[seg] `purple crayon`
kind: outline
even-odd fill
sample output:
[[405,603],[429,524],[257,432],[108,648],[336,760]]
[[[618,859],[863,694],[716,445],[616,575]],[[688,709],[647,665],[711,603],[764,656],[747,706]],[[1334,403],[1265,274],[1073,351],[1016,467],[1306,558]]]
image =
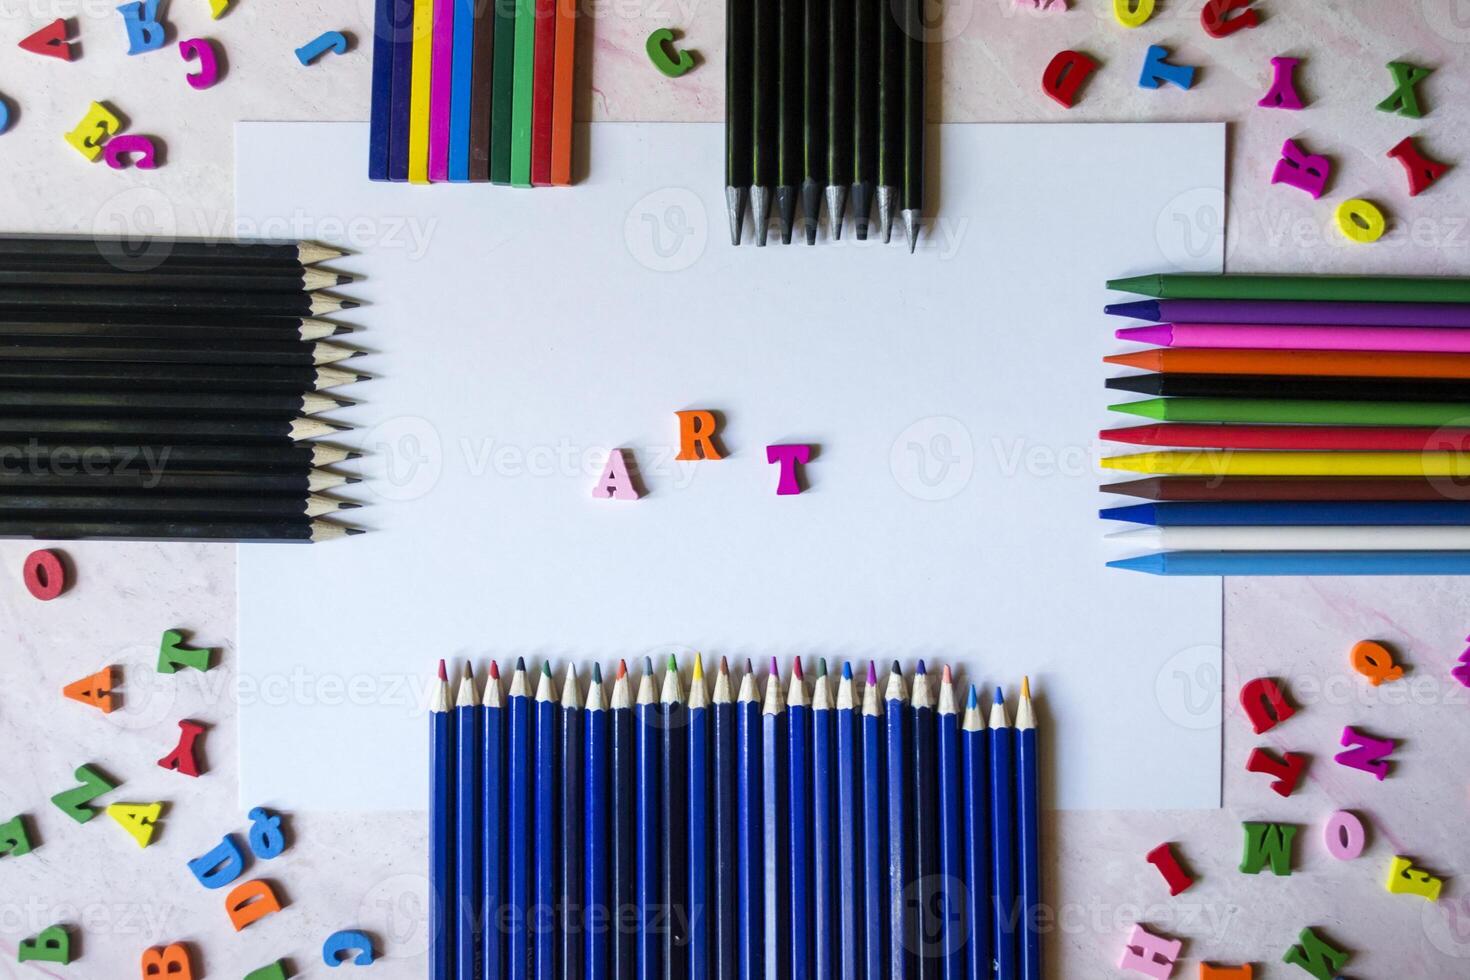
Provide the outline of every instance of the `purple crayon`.
[[1274,324],[1436,327],[1470,327],[1470,304],[1310,301],[1164,299],[1151,299],[1105,305],[1104,310],[1107,314],[1157,322],[1208,323],[1251,323]]

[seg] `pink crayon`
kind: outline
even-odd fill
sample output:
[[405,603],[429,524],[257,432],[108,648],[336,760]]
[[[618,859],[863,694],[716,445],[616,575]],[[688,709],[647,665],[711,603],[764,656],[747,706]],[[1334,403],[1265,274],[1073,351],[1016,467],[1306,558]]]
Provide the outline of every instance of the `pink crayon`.
[[1117,339],[1168,347],[1388,351],[1443,353],[1470,353],[1470,328],[1373,327],[1367,326],[1238,324],[1218,323],[1175,323],[1123,328],[1114,332]]
[[452,61],[454,10],[454,0],[434,0],[428,160],[428,176],[431,181],[446,181],[449,153],[450,113],[452,78]]

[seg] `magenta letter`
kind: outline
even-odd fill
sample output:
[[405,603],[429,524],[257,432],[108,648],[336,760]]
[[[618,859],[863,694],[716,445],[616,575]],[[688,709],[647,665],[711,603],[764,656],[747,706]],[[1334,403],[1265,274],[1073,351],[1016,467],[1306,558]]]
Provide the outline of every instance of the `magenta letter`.
[[801,487],[797,475],[796,464],[806,464],[810,461],[811,446],[806,444],[779,444],[768,446],[766,451],[768,463],[780,463],[777,495],[792,495],[801,493]]

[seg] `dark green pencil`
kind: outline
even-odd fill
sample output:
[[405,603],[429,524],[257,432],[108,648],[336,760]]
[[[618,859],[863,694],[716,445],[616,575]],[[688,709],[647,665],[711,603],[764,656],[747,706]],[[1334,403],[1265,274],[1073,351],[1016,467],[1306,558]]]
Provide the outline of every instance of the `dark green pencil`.
[[851,200],[857,240],[865,240],[868,232],[878,171],[879,41],[879,18],[887,9],[885,0],[856,0],[856,17],[854,23],[854,65],[853,136],[854,144]]
[[766,244],[773,195],[777,177],[777,140],[779,136],[777,86],[780,55],[779,0],[753,0],[754,12],[752,56],[753,92],[752,96],[753,142],[753,160],[750,197],[758,247]]
[[804,158],[803,136],[804,114],[803,110],[804,88],[803,51],[804,41],[804,0],[778,0],[778,36],[777,87],[778,109],[776,210],[783,244],[790,244],[793,234],[798,192],[803,180]]
[[879,15],[878,102],[878,146],[877,201],[881,234],[885,243],[889,241],[902,187],[905,44],[903,16],[907,0],[886,0]]
[[924,151],[926,98],[925,93],[926,67],[922,0],[905,0],[906,19],[903,32],[904,62],[903,100],[904,104],[902,152],[903,156],[903,175],[901,213],[910,253],[915,251],[922,219],[925,159]]
[[804,0],[805,60],[803,70],[803,101],[804,123],[803,140],[804,176],[801,187],[802,213],[806,240],[809,245],[815,244],[818,234],[822,197],[828,178],[828,119],[826,100],[828,80],[827,61],[828,0]]
[[827,0],[827,86],[826,99],[827,121],[827,209],[833,240],[840,240],[849,189],[852,179],[854,85],[853,80],[853,30],[857,9],[856,0]]
[[755,5],[747,0],[729,0],[726,11],[726,98],[725,141],[726,199],[732,245],[739,245],[742,239],[744,214],[752,181],[753,159],[753,135],[752,100],[754,96],[752,69]]

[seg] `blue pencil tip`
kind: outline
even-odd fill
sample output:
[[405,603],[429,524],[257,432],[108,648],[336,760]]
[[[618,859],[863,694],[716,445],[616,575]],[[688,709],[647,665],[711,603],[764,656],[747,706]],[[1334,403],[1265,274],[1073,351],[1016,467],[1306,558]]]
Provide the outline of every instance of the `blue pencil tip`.
[[1004,703],[1004,696],[1002,686],[997,685],[995,693],[995,703]]
[[844,662],[842,672],[842,678],[845,680],[852,680],[852,670],[850,662]]
[[922,659],[917,662],[916,673],[922,675],[926,674],[925,662]]
[[1156,510],[1154,504],[1134,504],[1099,509],[1099,517],[1103,519],[1151,525],[1156,523]]
[[1156,300],[1141,300],[1105,305],[1104,314],[1122,316],[1136,319],[1157,321],[1161,320],[1159,304]]
[[976,687],[972,684],[969,688],[967,700],[967,708],[977,708],[979,703],[979,697]]
[[1151,554],[1137,556],[1107,562],[1107,567],[1157,574],[1165,572],[1167,553],[1160,552]]

